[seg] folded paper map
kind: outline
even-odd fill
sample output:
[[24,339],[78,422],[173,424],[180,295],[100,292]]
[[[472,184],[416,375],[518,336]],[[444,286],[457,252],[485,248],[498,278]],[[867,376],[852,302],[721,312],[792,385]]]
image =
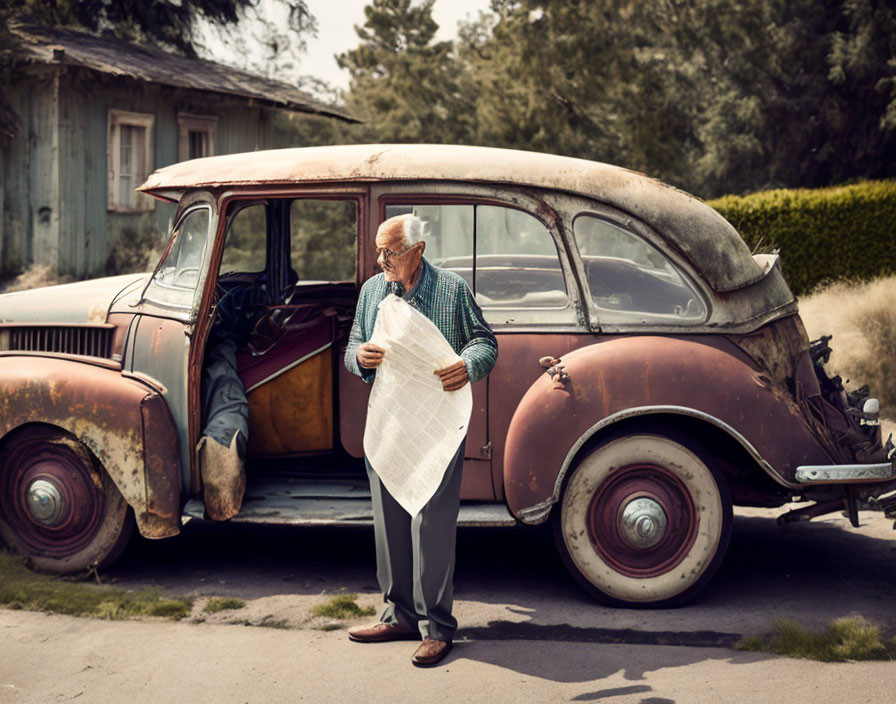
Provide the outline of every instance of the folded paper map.
[[472,394],[470,384],[454,392],[444,392],[440,378],[432,372],[456,363],[460,358],[432,321],[399,297],[390,294],[380,303],[371,342],[385,349],[384,359],[378,368],[369,400],[364,440],[364,454],[388,491],[412,516],[416,515],[435,493],[450,462],[466,434],[472,410]]

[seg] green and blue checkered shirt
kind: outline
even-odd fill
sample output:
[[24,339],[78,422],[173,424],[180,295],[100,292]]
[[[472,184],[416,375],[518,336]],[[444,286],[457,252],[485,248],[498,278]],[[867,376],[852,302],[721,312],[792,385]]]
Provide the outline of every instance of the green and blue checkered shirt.
[[359,345],[369,340],[373,332],[379,304],[390,293],[402,297],[434,323],[460,357],[464,360],[470,380],[474,382],[486,376],[494,367],[497,357],[497,341],[491,329],[484,319],[481,311],[464,279],[454,272],[434,267],[422,257],[421,262],[422,270],[417,282],[410,291],[405,292],[403,286],[396,282],[386,282],[383,272],[371,277],[362,286],[353,324],[345,354],[345,364],[348,370],[369,383],[375,378],[375,369],[361,369],[356,356]]

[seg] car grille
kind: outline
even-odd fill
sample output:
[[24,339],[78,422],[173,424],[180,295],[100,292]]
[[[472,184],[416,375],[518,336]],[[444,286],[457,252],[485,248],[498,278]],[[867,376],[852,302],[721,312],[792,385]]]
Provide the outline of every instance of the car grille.
[[48,352],[111,358],[114,326],[11,326],[0,330],[0,350]]

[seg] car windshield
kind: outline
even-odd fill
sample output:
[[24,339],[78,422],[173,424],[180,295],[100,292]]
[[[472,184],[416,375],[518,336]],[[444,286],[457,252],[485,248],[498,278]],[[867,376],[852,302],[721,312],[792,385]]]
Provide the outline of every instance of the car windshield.
[[146,297],[159,302],[176,305],[180,307],[190,307],[199,278],[203,254],[208,235],[210,219],[209,207],[201,206],[188,212],[180,221],[172,235],[172,239],[146,292]]

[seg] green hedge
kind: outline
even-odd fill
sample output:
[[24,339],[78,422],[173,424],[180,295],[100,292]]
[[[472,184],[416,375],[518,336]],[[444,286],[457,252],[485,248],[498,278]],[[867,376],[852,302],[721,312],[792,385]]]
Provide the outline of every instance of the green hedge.
[[796,295],[806,294],[821,283],[834,280],[867,280],[896,273],[896,179],[821,189],[772,190],[745,196],[727,196],[708,202],[738,230],[752,250],[765,252],[779,249],[784,275]]

